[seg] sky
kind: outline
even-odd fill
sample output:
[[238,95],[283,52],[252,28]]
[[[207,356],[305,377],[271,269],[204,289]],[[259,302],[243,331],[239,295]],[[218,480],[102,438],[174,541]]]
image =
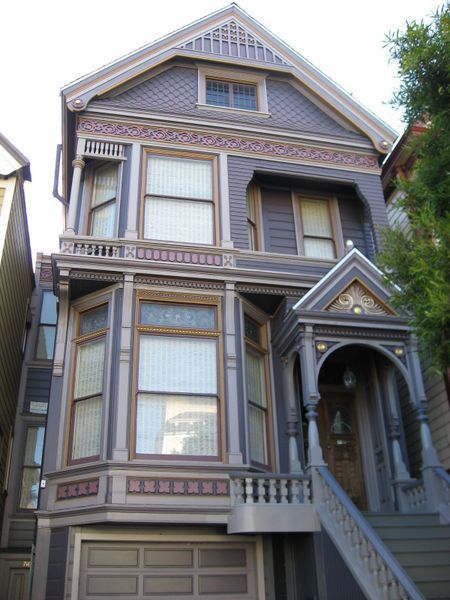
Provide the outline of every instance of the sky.
[[[228,4],[228,0],[163,0],[79,0],[72,2],[65,0],[5,0],[1,10],[0,61],[0,131],[31,161],[32,183],[25,183],[25,189],[33,259],[37,251],[49,253],[58,251],[58,236],[62,231],[62,205],[52,195],[56,148],[61,139],[61,109],[59,91],[66,84],[114,60]],[[425,19],[444,3],[434,0],[295,0],[239,0],[238,5],[342,87],[399,133],[403,131],[402,115],[388,104],[398,84],[395,64],[390,64],[388,51],[384,46],[386,36],[390,31],[403,30],[407,21]]]

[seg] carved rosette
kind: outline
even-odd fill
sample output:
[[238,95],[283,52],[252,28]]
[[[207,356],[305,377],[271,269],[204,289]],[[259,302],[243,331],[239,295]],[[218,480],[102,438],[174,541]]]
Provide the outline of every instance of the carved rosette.
[[370,293],[365,287],[355,280],[351,285],[344,290],[338,297],[334,299],[326,309],[329,312],[350,312],[357,315],[365,314],[366,315],[392,315],[393,313]]

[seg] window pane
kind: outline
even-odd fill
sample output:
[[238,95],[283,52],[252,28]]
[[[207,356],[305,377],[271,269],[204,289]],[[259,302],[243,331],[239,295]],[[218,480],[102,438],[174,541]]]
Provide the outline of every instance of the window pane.
[[96,170],[95,172],[92,202],[90,207],[95,207],[105,202],[107,202],[116,198],[117,190],[117,184],[118,166],[113,164]]
[[328,201],[324,200],[301,200],[301,212],[303,228],[303,232],[305,236],[313,236],[332,237],[332,230],[329,211]]
[[147,194],[158,195],[173,197],[180,197],[198,199],[212,200],[213,196],[212,179],[212,162],[208,160],[199,160],[165,157],[151,156],[148,159],[147,178]]
[[23,464],[30,467],[35,466],[40,466],[42,461],[43,446],[45,427],[29,427],[27,430],[27,434],[24,459]]
[[265,378],[264,357],[251,351],[247,347],[246,356],[246,382],[247,400],[262,407],[267,407],[266,389],[265,382]]
[[250,453],[250,460],[263,464],[267,464],[266,440],[265,411],[249,404],[249,431]]
[[40,468],[31,468],[25,467],[22,472],[22,478],[20,499],[19,506],[22,509],[37,509],[38,500],[40,475]]
[[107,324],[108,310],[108,305],[105,305],[81,314],[80,319],[79,334],[83,335],[97,331],[106,328]]
[[335,258],[335,251],[334,242],[331,240],[322,239],[304,238],[305,256],[320,258]]
[[95,209],[92,211],[91,222],[91,236],[112,237],[114,234],[115,217],[116,205],[114,201],[108,204]]
[[246,337],[258,344],[260,344],[260,327],[253,321],[246,316],[244,318],[244,325],[245,337]]
[[148,303],[141,303],[141,313],[140,322],[145,325],[199,329],[215,329],[215,309],[211,307],[195,306],[182,306],[170,304]]
[[57,299],[52,291],[44,291],[43,293],[42,302],[40,322],[45,324],[52,325],[56,325],[57,319]]
[[140,340],[139,365],[139,391],[170,392],[217,394],[217,352],[215,339],[190,338],[186,337],[141,335]]
[[55,340],[56,326],[42,326],[42,324],[39,328],[38,339],[36,350],[36,359],[52,359],[53,357]]
[[237,84],[233,84],[233,106],[234,108],[250,110],[257,110],[256,86],[252,85]]
[[100,430],[101,422],[102,402],[101,397],[97,397],[75,403],[75,412],[73,430],[72,459],[78,459],[98,455],[100,451]]
[[80,345],[77,352],[77,361],[75,379],[75,386],[74,397],[79,398],[96,394],[101,394],[103,385],[103,370],[104,360],[105,340],[101,339],[86,344]]
[[230,98],[229,85],[227,82],[223,82],[215,80],[206,79],[206,103],[215,106],[230,107]]
[[207,456],[218,456],[218,443],[217,402],[216,397],[139,394],[137,408],[137,424],[136,453],[141,454],[165,454]]
[[213,204],[208,202],[198,202],[165,198],[146,198],[145,207],[144,238],[148,239],[177,241],[190,243],[213,244]]

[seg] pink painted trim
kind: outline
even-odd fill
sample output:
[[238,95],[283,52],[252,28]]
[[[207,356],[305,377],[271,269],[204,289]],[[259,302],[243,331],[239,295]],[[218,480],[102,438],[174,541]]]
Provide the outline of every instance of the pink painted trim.
[[158,249],[153,249],[141,247],[137,247],[136,252],[136,258],[147,260],[155,260],[165,262],[173,262],[185,264],[206,264],[212,266],[222,266],[222,256],[218,255],[186,252],[169,252]]
[[57,488],[57,499],[60,500],[75,498],[93,495],[98,495],[98,489],[99,481],[98,479],[92,480],[76,482],[71,482],[67,484],[59,485]]
[[160,128],[93,120],[94,119],[80,119],[78,126],[78,132],[99,135],[116,136],[160,142],[187,144],[210,148],[243,151],[269,156],[293,158],[328,164],[378,170],[379,166],[376,157],[370,155],[322,149],[294,144],[266,142],[254,139],[232,136],[198,133],[187,131],[164,128]]
[[156,479],[128,479],[128,483],[127,490],[129,494],[175,495],[204,496],[230,496],[229,481],[220,479],[202,480],[188,480],[176,479],[170,480],[166,479],[162,480]]

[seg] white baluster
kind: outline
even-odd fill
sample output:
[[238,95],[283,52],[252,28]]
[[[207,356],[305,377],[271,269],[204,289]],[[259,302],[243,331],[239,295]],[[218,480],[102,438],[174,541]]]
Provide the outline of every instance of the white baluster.
[[271,478],[267,481],[269,481],[269,503],[272,504],[276,504],[277,502],[276,495],[277,491],[276,486],[276,479]]
[[248,504],[253,504],[254,502],[253,489],[253,479],[251,478],[245,478],[245,482],[246,502]]
[[286,504],[288,503],[288,499],[287,497],[288,493],[287,484],[287,480],[285,479],[280,479],[280,503],[282,504]]
[[265,494],[265,487],[264,482],[266,481],[262,478],[261,477],[258,481],[257,489],[258,491],[257,496],[258,494],[258,503],[262,504],[266,501]]

